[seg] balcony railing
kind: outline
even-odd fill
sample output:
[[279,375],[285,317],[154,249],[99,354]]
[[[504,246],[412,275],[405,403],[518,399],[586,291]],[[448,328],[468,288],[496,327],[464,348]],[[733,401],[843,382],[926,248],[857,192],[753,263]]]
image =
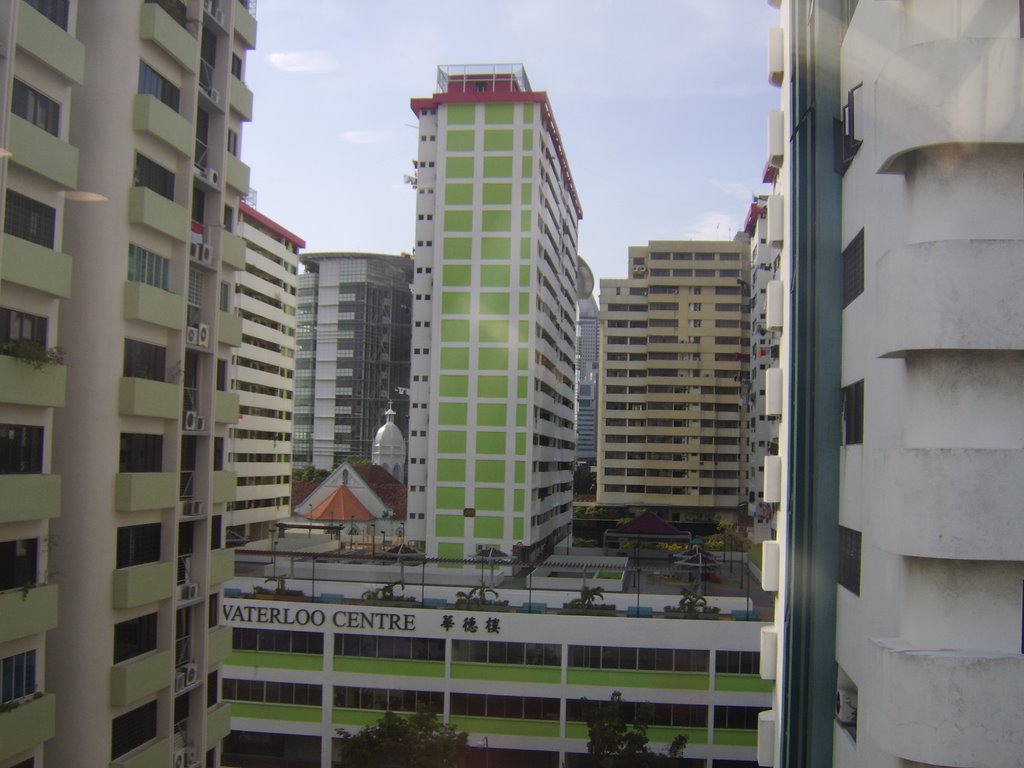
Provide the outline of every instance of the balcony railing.
[[186,4],[180,0],[145,0],[146,3],[157,5],[167,12],[169,16],[177,22],[181,26],[187,29],[187,11]]
[[179,500],[184,501],[191,501],[194,496],[194,471],[189,470],[180,472],[180,483]]
[[191,636],[184,636],[175,640],[175,668],[193,662],[193,657],[191,643]]

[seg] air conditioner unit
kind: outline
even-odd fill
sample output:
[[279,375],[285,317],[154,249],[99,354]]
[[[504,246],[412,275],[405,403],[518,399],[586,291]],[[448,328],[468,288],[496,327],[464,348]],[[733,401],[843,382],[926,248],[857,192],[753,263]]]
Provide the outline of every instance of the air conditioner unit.
[[220,8],[216,8],[212,14],[217,22],[221,27],[225,26],[225,18],[223,12]]
[[214,104],[219,105],[220,103],[220,95],[219,91],[215,88],[211,87],[209,90],[208,95],[210,99]]
[[177,693],[183,690],[187,684],[186,680],[187,678],[186,673],[184,669],[177,669],[175,676],[175,692]]
[[187,760],[186,751],[183,749],[179,749],[174,751],[174,760],[173,762],[174,768],[187,768]]
[[855,726],[857,721],[857,699],[856,694],[846,690],[837,690],[836,707],[836,719],[842,725]]
[[203,323],[199,323],[197,330],[198,345],[202,347],[208,347],[210,343],[210,329],[208,324]]
[[211,185],[217,186],[219,183],[219,175],[218,171],[212,169],[208,169],[208,179]]
[[200,432],[205,432],[207,428],[207,422],[205,417],[199,416],[197,419],[196,430]]
[[199,329],[195,326],[188,326],[186,330],[186,343],[192,345],[197,345],[199,337]]
[[201,241],[190,242],[189,249],[189,253],[191,258],[196,259],[200,259],[201,255],[202,249],[204,245]]
[[182,600],[193,600],[198,598],[199,594],[199,588],[198,584],[188,582],[180,585],[180,595]]
[[185,501],[183,504],[183,515],[188,516],[197,516],[202,515],[203,508],[202,502],[196,501]]
[[208,264],[212,263],[212,248],[209,244],[203,243],[199,253],[199,261]]
[[183,429],[186,431],[196,431],[198,414],[194,411],[186,411],[183,422]]
[[184,666],[186,677],[186,685],[190,685],[195,684],[198,680],[198,667],[194,664],[188,664]]

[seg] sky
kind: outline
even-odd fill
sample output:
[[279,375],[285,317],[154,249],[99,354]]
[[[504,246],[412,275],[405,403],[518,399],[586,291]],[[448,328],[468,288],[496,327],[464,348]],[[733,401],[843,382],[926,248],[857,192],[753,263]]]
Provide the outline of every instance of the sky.
[[254,120],[243,130],[242,159],[251,166],[257,209],[307,241],[306,251],[412,252],[414,243],[415,193],[404,181],[418,150],[416,121],[409,99],[434,93],[438,64],[523,63],[533,89],[549,96],[581,202],[580,253],[599,278],[626,277],[627,247],[661,239],[730,239],[741,224],[753,194],[768,191],[760,179],[766,158],[767,111],[778,107],[779,93],[767,81],[767,29],[779,23],[778,12],[762,0],[377,0],[257,0],[258,40],[246,63],[245,80],[255,94]]

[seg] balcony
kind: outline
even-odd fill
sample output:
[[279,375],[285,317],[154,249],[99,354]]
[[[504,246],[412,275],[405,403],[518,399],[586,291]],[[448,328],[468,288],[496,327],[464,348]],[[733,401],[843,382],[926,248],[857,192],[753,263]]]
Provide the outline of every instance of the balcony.
[[205,746],[207,750],[211,749],[216,746],[227,736],[231,729],[231,708],[229,704],[222,703],[208,711],[206,726],[206,742]]
[[164,9],[153,3],[145,3],[142,8],[139,35],[141,39],[152,41],[174,59],[189,72],[195,72],[198,61],[198,41]]
[[50,630],[57,626],[58,587],[50,584],[30,588],[26,590],[21,588],[0,592],[0,615],[4,618],[0,624],[0,643]]
[[171,419],[177,418],[178,388],[173,384],[145,379],[125,377],[120,379],[119,390],[119,414],[126,416],[138,416]]
[[240,346],[242,334],[241,327],[241,318],[226,312],[218,311],[218,342],[224,344],[235,347]]
[[135,94],[133,109],[133,126],[134,130],[148,133],[185,157],[191,157],[193,142],[192,128],[186,119],[150,94]]
[[916,648],[898,638],[875,640],[875,658],[870,660],[883,684],[876,699],[862,706],[860,724],[884,751],[914,763],[955,766],[981,766],[1014,765],[1024,753],[1024,731],[1020,727],[1021,692],[1024,688],[1024,658],[1019,654],[1003,655],[962,650],[935,650]]
[[78,184],[78,171],[79,153],[77,148],[16,115],[12,114],[10,118],[10,128],[9,147],[12,153],[11,162],[52,181],[65,188],[74,189]]
[[0,524],[16,522],[50,519],[58,517],[61,511],[61,479],[60,475],[34,474],[20,474],[18,475],[0,475],[0,497],[4,502],[0,507]]
[[234,30],[236,34],[249,49],[256,48],[257,24],[255,17],[249,11],[246,6],[239,3],[231,3],[234,10]]
[[147,226],[182,243],[187,242],[189,230],[189,214],[186,208],[145,187],[133,187],[129,193],[129,223]]
[[142,283],[126,282],[124,292],[124,318],[128,320],[139,320],[173,330],[181,330],[183,326],[184,304],[182,296]]
[[9,711],[0,713],[0,763],[14,755],[26,751],[55,736],[55,723],[56,697],[52,694],[44,694],[36,698],[29,699]]
[[23,361],[13,356],[0,354],[0,390],[3,402],[11,404],[50,407],[64,407],[67,373],[67,367],[57,364],[49,364],[38,370],[31,362]]
[[207,650],[207,667],[213,667],[226,660],[231,653],[232,649],[232,628],[227,626],[221,626],[213,629],[209,632]]
[[167,561],[150,563],[116,570],[113,573],[112,586],[112,603],[114,608],[133,608],[170,598],[173,592],[174,582],[174,562]]
[[[178,503],[178,475],[173,472],[140,472],[138,473],[117,473],[115,484],[115,509],[127,512],[173,508]],[[177,398],[174,402],[175,413],[177,406]]]
[[873,540],[881,548],[901,555],[968,560],[1023,561],[1024,555],[1017,542],[1020,526],[1020,477],[1024,476],[1024,455],[1017,450],[969,449],[903,449],[877,450],[874,455],[874,501],[877,513],[871,516]]
[[229,424],[233,425],[237,423],[239,418],[240,406],[239,394],[235,392],[225,392],[215,391],[214,408],[214,419],[215,423]]
[[230,267],[236,270],[245,270],[246,248],[245,241],[237,235],[225,231],[222,235],[221,244],[221,261],[225,266]]
[[221,548],[223,549],[211,550],[209,556],[209,581],[211,585],[215,585],[220,584],[234,577],[234,550]]
[[230,91],[230,106],[232,110],[239,114],[243,121],[251,121],[253,114],[253,92],[238,78],[232,77],[229,85]]
[[107,768],[167,768],[171,760],[171,742],[169,738],[164,738],[130,755],[110,762]]
[[171,678],[171,655],[169,651],[158,651],[111,666],[110,679],[110,706],[122,706],[131,704],[146,696],[154,694],[170,685]]
[[60,298],[70,298],[72,267],[72,258],[68,255],[8,234],[3,234],[3,259],[0,263],[0,275],[6,281],[19,284]]
[[81,85],[84,80],[85,46],[65,31],[27,4],[19,4],[17,19],[16,42],[18,47],[59,74],[66,80],[72,83]]
[[894,249],[881,258],[875,283],[879,292],[878,313],[875,321],[876,355],[893,358],[902,357],[913,350],[1018,350],[1020,346],[1020,328],[1024,320],[1024,312],[1016,288],[1024,279],[1024,265],[1020,260],[1019,240],[965,240],[920,243]]
[[226,155],[226,180],[228,185],[243,195],[247,194],[249,190],[250,180],[250,171],[249,167],[233,155],[229,154]]

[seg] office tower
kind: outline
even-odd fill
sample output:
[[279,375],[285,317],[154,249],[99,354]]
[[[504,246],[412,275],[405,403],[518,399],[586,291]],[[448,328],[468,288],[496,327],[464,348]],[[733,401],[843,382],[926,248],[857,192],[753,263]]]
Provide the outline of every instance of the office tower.
[[409,429],[409,538],[425,541],[428,554],[460,558],[492,545],[511,555],[514,548],[526,557],[567,537],[570,523],[575,435],[573,417],[576,301],[578,296],[577,228],[582,212],[547,93],[533,90],[521,65],[439,67],[436,93],[410,104],[419,121],[412,359],[412,405]]
[[[766,575],[782,583],[775,627],[779,654],[775,707],[766,716],[759,751],[764,766],[988,766],[1020,764],[1024,741],[1019,719],[1024,668],[1021,621],[1022,546],[1018,495],[1022,442],[1020,283],[1022,147],[1020,87],[1021,6],[1010,0],[975,3],[890,3],[793,0],[782,4],[781,28],[772,32],[772,77],[783,86],[778,135],[783,158],[767,224],[778,214],[786,308],[781,347],[791,444],[780,443],[782,506],[778,543],[765,549]],[[781,569],[769,574],[768,553],[781,552]]]
[[748,325],[748,246],[743,236],[733,241],[652,241],[648,245],[628,248],[629,278],[601,280],[601,395],[598,413],[598,504],[651,510],[671,522],[735,520],[741,504],[745,506],[746,427],[741,394],[747,371]]
[[[231,552],[222,548],[221,524],[226,502],[234,499],[236,480],[223,461],[228,427],[238,413],[238,395],[229,390],[229,360],[241,340],[240,320],[233,312],[234,272],[245,267],[245,242],[230,231],[249,172],[237,157],[242,123],[251,116],[252,95],[241,80],[247,52],[255,42],[256,22],[243,3],[98,0],[88,3],[31,1],[2,4],[11,56],[4,58],[15,114],[4,119],[8,171],[1,301],[8,340],[63,347],[66,369],[43,361],[42,370],[19,370],[4,387],[5,459],[17,472],[4,480],[19,504],[10,531],[18,579],[26,579],[23,607],[31,633],[14,641],[16,655],[35,650],[35,659],[12,662],[27,689],[32,666],[44,695],[0,715],[0,750],[9,749],[8,728],[21,752],[0,758],[21,765],[217,765],[219,743],[229,726],[228,709],[219,700],[219,667],[230,646],[230,632],[218,625],[219,585],[232,574]],[[53,624],[53,592],[29,583],[53,582],[60,590],[57,627],[38,634]],[[4,614],[3,632],[18,632]],[[40,752],[37,739],[53,734]]]
[[396,423],[403,432],[407,430],[410,357],[412,259],[405,255],[332,252],[304,254],[301,260],[304,272],[299,278],[296,391],[295,464],[331,469],[343,460],[354,458],[370,459],[374,437],[390,407],[397,411]]
[[66,342],[58,324],[71,287],[72,267],[64,225],[65,209],[78,204],[68,192],[78,188],[78,150],[69,142],[72,88],[84,79],[84,46],[76,39],[74,10],[8,0],[0,4],[0,44],[5,54],[0,60],[4,99],[0,117],[0,185],[4,195],[3,245],[0,249],[0,765],[42,765],[43,743],[55,734],[55,676],[46,664],[46,650],[58,621],[58,593],[51,553],[55,541],[49,523],[61,514],[61,477],[53,468],[54,412],[65,404],[67,371],[56,348]]
[[268,536],[275,520],[290,516],[293,398],[298,250],[305,245],[304,241],[243,201],[239,204],[237,233],[245,242],[245,270],[236,275],[234,302],[242,322],[242,342],[235,356],[233,375],[240,402],[237,424],[229,429],[229,458],[239,479],[235,500],[228,503],[225,524],[232,538],[262,539]]
[[577,398],[576,405],[577,433],[576,459],[578,463],[584,462],[592,466],[596,461],[596,414],[598,394],[598,375],[600,363],[600,333],[599,312],[596,300],[591,295],[580,301],[577,324],[576,373]]

